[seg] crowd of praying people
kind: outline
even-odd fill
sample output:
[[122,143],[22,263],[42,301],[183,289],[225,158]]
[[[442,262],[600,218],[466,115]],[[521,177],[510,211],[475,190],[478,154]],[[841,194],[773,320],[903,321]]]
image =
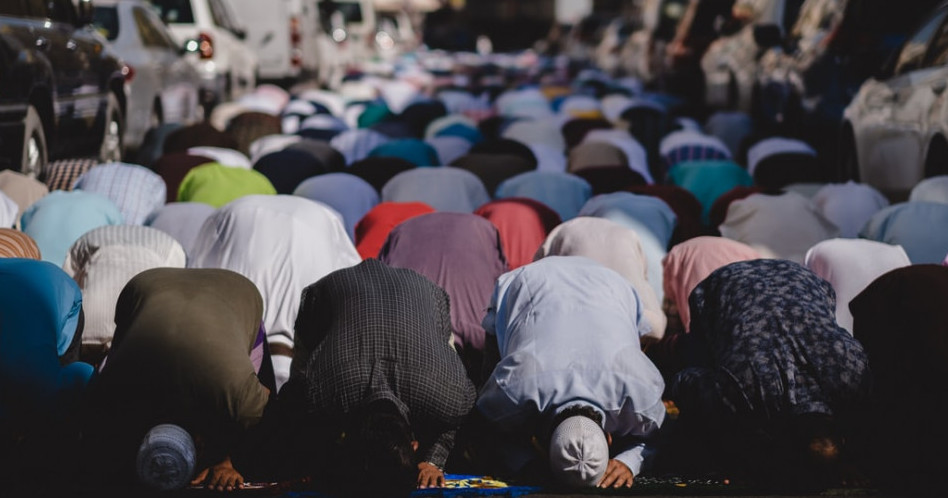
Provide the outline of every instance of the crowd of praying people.
[[231,492],[251,482],[301,482],[342,495],[389,496],[445,485],[445,472],[463,472],[567,488],[630,487],[644,474],[721,475],[778,490],[814,490],[845,485],[921,491],[942,469],[937,454],[946,444],[948,357],[948,176],[926,179],[898,204],[866,184],[827,182],[813,147],[791,137],[761,135],[748,116],[729,111],[700,120],[684,115],[672,96],[647,92],[637,81],[521,58],[457,62],[451,71],[406,61],[392,77],[349,77],[338,90],[304,89],[291,93],[270,85],[215,108],[206,123],[152,129],[134,162],[54,161],[41,179],[0,171],[0,453],[4,479],[27,490],[180,489],[191,486]]

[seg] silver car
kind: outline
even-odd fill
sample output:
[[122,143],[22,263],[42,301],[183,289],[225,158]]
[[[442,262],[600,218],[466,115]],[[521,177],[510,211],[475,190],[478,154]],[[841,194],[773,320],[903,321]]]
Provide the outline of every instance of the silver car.
[[147,131],[163,123],[191,123],[201,119],[203,112],[199,99],[200,79],[197,72],[185,57],[182,47],[174,41],[165,25],[148,4],[141,0],[96,0],[94,10],[94,24],[110,43],[115,51],[128,66],[125,76],[128,92],[125,138],[125,146],[133,150],[140,146]]
[[918,181],[931,176],[948,174],[948,91],[948,11],[948,2],[939,5],[908,38],[894,58],[861,86],[857,95],[845,110],[841,143],[841,166],[843,175],[860,180],[894,196],[903,197]]

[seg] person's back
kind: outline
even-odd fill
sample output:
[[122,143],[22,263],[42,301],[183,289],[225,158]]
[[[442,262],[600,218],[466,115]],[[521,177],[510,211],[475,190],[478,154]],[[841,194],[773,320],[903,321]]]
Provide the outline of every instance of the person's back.
[[[375,259],[369,259],[358,265],[331,273],[304,290],[296,327],[297,332],[290,380],[282,392],[289,402],[300,402],[313,417],[304,422],[324,421],[328,432],[345,427],[354,420],[367,422],[378,412],[367,408],[380,401],[405,419],[417,442],[416,463],[443,468],[454,443],[454,434],[474,404],[475,391],[459,358],[449,344],[451,326],[447,294],[433,283],[414,271],[392,268]],[[362,465],[373,466],[366,454],[348,455]],[[423,483],[419,464],[419,483]],[[347,469],[348,473],[366,469]]]
[[[758,259],[732,263],[711,273],[690,293],[692,345],[684,360],[687,367],[678,373],[670,386],[670,397],[680,408],[682,425],[693,429],[694,442],[705,441],[715,454],[715,463],[727,462],[730,471],[746,471],[756,478],[783,486],[804,486],[822,483],[807,481],[811,477],[824,478],[825,464],[839,457],[842,442],[833,426],[836,420],[865,400],[868,388],[868,360],[861,344],[836,322],[835,295],[830,284],[802,266],[791,261]],[[828,439],[833,450],[819,456],[810,439]]]
[[[618,437],[633,435],[645,438],[659,428],[666,413],[661,401],[664,384],[660,373],[642,352],[636,330],[643,322],[641,304],[631,285],[617,273],[586,258],[550,256],[501,276],[484,322],[490,342],[495,338],[499,361],[480,394],[477,409],[503,433],[542,432],[541,425],[550,424],[550,417],[568,404],[581,399],[593,404],[604,413],[603,430]],[[619,449],[616,456],[637,476],[642,464],[641,446],[633,446]]]
[[217,269],[182,269],[158,268],[141,272],[125,286],[116,303],[116,328],[111,350],[99,374],[90,385],[85,438],[95,451],[89,462],[98,471],[125,473],[122,477],[129,478],[138,444],[149,428],[162,423],[173,423],[183,427],[194,436],[202,436],[210,454],[227,455],[243,431],[259,422],[268,399],[268,389],[258,380],[250,353],[258,341],[264,303],[253,283],[235,272]]

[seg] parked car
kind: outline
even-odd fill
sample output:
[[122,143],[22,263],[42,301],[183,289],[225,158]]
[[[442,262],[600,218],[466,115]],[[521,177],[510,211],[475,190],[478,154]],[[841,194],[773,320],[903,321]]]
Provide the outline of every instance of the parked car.
[[642,27],[631,34],[620,50],[620,57],[622,67],[628,75],[636,77],[646,84],[652,83],[663,71],[665,60],[666,45],[675,37],[677,25],[684,14],[688,0],[644,0],[642,7]]
[[195,65],[202,81],[202,102],[210,105],[232,99],[250,91],[256,86],[258,58],[244,42],[247,33],[235,20],[234,15],[223,0],[148,0],[156,7],[161,18],[168,26],[177,43],[198,54]]
[[733,8],[731,28],[737,32],[725,33],[710,45],[701,60],[705,83],[705,104],[712,109],[738,110],[751,113],[752,97],[757,77],[757,61],[764,51],[783,39],[795,20],[804,0],[737,0]]
[[844,107],[849,104],[859,87],[888,56],[899,47],[907,34],[939,0],[917,0],[908,4],[886,0],[805,0],[797,21],[784,43],[771,49],[761,58],[758,79],[759,88],[754,106],[754,113],[759,127],[766,130],[800,137],[816,147],[826,168],[837,163],[838,135]]
[[129,90],[125,126],[124,145],[130,149],[137,149],[141,144],[147,131],[164,123],[178,123],[189,124],[200,120],[203,114],[199,99],[200,77],[190,62],[182,56],[196,57],[196,54],[184,54],[182,48],[173,38],[165,25],[144,0],[95,0],[93,23],[108,41],[127,66],[126,80]]
[[124,65],[108,45],[105,39],[91,27],[92,7],[88,0],[83,0],[74,5],[71,0],[28,1],[24,0],[3,0],[0,4],[0,163],[0,168],[13,168],[33,177],[43,178],[49,159],[93,155],[102,160],[120,160],[122,156],[122,138],[126,101]]
[[948,95],[945,91],[948,85],[948,6],[947,1],[938,6],[922,23],[884,67],[864,83],[850,105],[845,109],[841,145],[841,171],[844,177],[860,180],[892,195],[902,196],[921,180],[931,176],[948,174]]
[[258,58],[260,65],[258,75],[261,79],[293,81],[302,77],[316,75],[320,67],[320,59],[326,55],[320,52],[319,37],[329,37],[322,29],[316,1],[310,0],[226,0],[239,24],[246,27],[246,38],[245,42]]

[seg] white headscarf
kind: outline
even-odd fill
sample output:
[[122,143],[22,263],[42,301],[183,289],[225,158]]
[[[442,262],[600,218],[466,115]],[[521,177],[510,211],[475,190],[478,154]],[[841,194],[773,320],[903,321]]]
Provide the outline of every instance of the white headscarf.
[[648,260],[643,250],[639,237],[635,231],[607,219],[590,217],[578,217],[560,224],[552,231],[538,250],[535,260],[550,256],[583,256],[598,262],[622,275],[631,283],[642,302],[643,314],[648,325],[639,331],[640,336],[661,339],[664,334],[667,319],[647,276]]
[[861,239],[831,239],[819,243],[811,248],[806,254],[805,265],[816,274],[830,283],[836,293],[836,315],[838,324],[853,334],[853,318],[849,308],[849,302],[878,277],[894,269],[910,265],[911,261],[902,246]]
[[[238,272],[255,283],[264,300],[264,322],[269,342],[293,347],[294,327],[303,289],[333,271],[358,264],[361,260],[346,232],[340,214],[323,204],[300,197],[284,195],[249,195],[233,201],[219,209],[207,219],[196,239],[191,268],[222,268]],[[274,358],[274,369],[279,388],[289,375],[289,358]]]

